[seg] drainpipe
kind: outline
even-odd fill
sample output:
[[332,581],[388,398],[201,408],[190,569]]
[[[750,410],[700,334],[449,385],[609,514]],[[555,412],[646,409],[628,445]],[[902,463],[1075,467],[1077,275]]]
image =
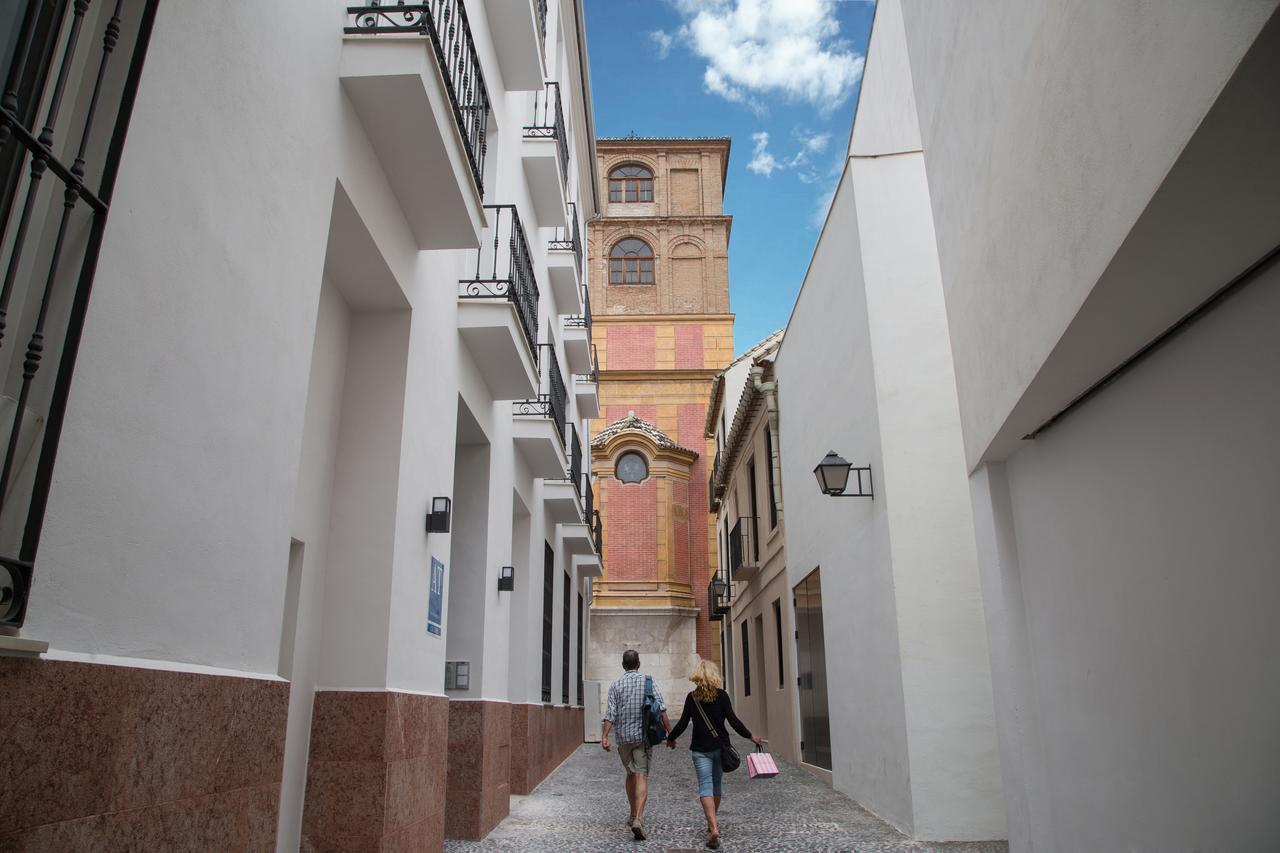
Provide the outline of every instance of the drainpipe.
[[772,469],[774,486],[774,506],[779,525],[783,520],[782,482],[780,456],[779,418],[776,380],[761,382],[764,372],[763,365],[753,365],[750,376],[754,389],[764,397],[769,428],[772,439],[772,445],[769,463]]

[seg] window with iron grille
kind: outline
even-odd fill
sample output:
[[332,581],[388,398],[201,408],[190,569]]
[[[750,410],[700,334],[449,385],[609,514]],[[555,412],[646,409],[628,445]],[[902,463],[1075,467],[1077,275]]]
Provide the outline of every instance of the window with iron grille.
[[0,111],[0,317],[0,436],[3,446],[0,481],[0,626],[19,627],[23,624],[54,463],[80,339],[119,164],[158,2],[73,3],[68,0],[12,0],[0,4],[0,67],[5,73]]
[[740,623],[741,629],[742,662],[743,678],[743,686],[744,696],[751,696],[750,663],[748,628],[748,620],[745,619]]
[[776,490],[775,486],[773,438],[770,428],[766,426],[764,433],[766,449],[766,469],[767,489],[769,505],[768,510],[771,530],[777,528],[777,513]]
[[579,707],[584,705],[583,657],[584,653],[584,597],[580,592],[577,597],[577,636],[578,642],[576,659],[577,703]]
[[570,649],[571,627],[571,578],[569,573],[565,571],[562,607],[562,704],[568,705],[570,701]]
[[552,699],[552,660],[554,580],[554,552],[550,544],[544,542],[543,613],[541,691],[541,702],[550,703]]

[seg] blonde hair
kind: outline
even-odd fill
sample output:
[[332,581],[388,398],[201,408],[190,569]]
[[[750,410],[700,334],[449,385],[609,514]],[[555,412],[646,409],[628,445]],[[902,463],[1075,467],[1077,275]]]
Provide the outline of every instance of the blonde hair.
[[718,666],[713,661],[704,659],[698,662],[689,678],[695,685],[693,693],[696,700],[705,703],[711,703],[717,698],[719,689],[724,685]]

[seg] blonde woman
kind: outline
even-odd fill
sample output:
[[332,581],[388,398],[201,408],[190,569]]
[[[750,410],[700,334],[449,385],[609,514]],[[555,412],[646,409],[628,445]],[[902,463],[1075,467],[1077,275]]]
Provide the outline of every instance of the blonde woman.
[[689,677],[696,687],[686,696],[681,718],[668,734],[667,747],[674,749],[677,740],[691,721],[693,725],[691,749],[699,787],[699,798],[706,817],[708,829],[707,848],[718,849],[720,842],[720,834],[717,817],[722,791],[722,738],[727,738],[726,722],[743,737],[751,739],[758,747],[767,741],[753,735],[734,713],[729,696],[722,688],[723,683],[717,664],[708,660],[701,660]]

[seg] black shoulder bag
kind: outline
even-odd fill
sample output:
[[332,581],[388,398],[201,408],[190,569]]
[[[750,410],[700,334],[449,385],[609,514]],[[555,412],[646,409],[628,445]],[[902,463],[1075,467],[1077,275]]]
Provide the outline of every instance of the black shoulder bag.
[[724,772],[733,772],[740,766],[741,762],[740,756],[727,737],[721,734],[711,723],[701,703],[694,697],[695,704],[705,724],[721,743],[722,747],[722,768]]
[[657,703],[652,676],[645,676],[643,714],[643,726],[646,745],[651,747],[663,742],[666,738],[666,732],[661,721],[661,712],[655,712],[655,707]]

